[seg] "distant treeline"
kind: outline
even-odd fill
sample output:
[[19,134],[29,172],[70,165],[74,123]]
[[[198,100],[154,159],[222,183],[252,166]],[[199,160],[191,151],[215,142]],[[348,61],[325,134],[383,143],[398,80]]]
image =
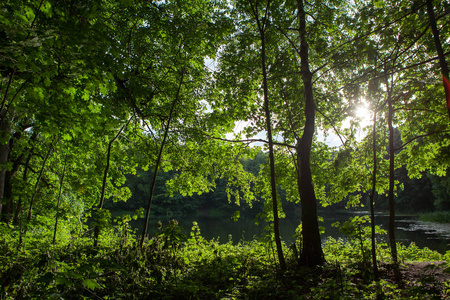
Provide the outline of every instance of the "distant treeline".
[[[262,211],[264,205],[261,200],[253,203],[251,208],[246,202],[235,204],[233,198],[229,203],[226,191],[228,183],[226,179],[217,179],[215,191],[207,193],[188,195],[184,196],[176,192],[173,196],[169,198],[165,182],[175,176],[175,171],[158,173],[152,204],[152,214],[159,216],[177,217],[185,214],[214,215],[222,214],[231,215],[239,210],[242,215],[253,216]],[[440,177],[426,173],[419,179],[410,179],[405,168],[401,168],[396,171],[396,178],[403,187],[396,197],[396,208],[398,212],[425,212],[437,210],[450,210],[450,176]],[[147,206],[153,173],[152,168],[147,171],[138,168],[136,175],[127,175],[126,185],[133,195],[125,202],[106,202],[106,209],[135,210]],[[246,170],[256,175],[260,169],[260,165],[266,162],[267,154],[261,151],[252,159],[242,159],[241,162]],[[286,201],[284,191],[279,188],[279,193],[282,203],[282,207],[286,214],[299,214],[299,205]],[[374,205],[378,211],[388,210],[388,201],[386,196],[378,195]],[[322,208],[319,203],[319,209],[332,210],[345,209],[346,201]],[[361,202],[366,208],[367,195],[362,195]]]

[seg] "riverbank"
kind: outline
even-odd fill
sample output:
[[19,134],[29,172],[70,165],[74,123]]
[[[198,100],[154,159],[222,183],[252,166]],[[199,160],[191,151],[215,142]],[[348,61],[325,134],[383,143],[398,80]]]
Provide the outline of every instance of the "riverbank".
[[434,212],[419,214],[419,220],[428,222],[445,223],[450,223],[450,211],[436,211]]
[[160,229],[160,234],[146,241],[142,249],[138,246],[139,238],[125,226],[104,231],[100,237],[99,247],[92,247],[92,237],[79,236],[66,243],[52,245],[49,239],[36,239],[38,232],[31,232],[27,238],[29,242],[18,248],[13,234],[1,241],[0,266],[1,282],[0,299],[83,299],[269,299],[375,299],[376,295],[382,295],[387,299],[442,299],[450,296],[448,289],[450,276],[445,272],[450,254],[443,255],[425,248],[421,249],[413,244],[407,246],[399,245],[398,252],[402,277],[400,282],[394,275],[394,269],[390,262],[390,255],[387,246],[379,243],[377,252],[380,280],[375,282],[371,267],[370,244],[356,240],[328,239],[323,248],[327,263],[315,269],[301,268],[294,253],[283,242],[283,249],[287,262],[287,271],[281,272],[269,242],[247,241],[221,243],[214,239],[208,240],[203,237],[198,226],[194,224],[188,236],[179,234],[177,222]]

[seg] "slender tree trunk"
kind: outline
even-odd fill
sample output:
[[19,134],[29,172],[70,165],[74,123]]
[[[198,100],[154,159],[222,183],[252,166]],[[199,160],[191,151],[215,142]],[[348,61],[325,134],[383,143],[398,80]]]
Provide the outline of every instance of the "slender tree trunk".
[[297,159],[299,175],[298,176],[298,187],[301,201],[302,215],[303,248],[300,258],[300,263],[311,267],[323,264],[325,262],[321,243],[317,213],[317,201],[312,180],[311,165],[311,155],[312,143],[315,127],[315,105],[313,96],[312,81],[312,74],[309,68],[308,51],[308,44],[306,38],[306,16],[303,5],[303,0],[297,0],[298,8],[298,20],[299,20],[301,72],[304,89],[305,113],[306,120],[301,140],[297,140]]
[[46,164],[53,150],[54,145],[52,143],[49,150],[46,155],[42,164],[41,169],[37,178],[33,194],[31,198],[30,203],[28,215],[23,234],[21,234],[19,239],[18,248],[19,249],[22,244],[23,239],[26,237],[27,232],[29,224],[32,218],[32,208],[33,210],[34,201],[38,192],[38,188],[44,172]]
[[5,183],[6,169],[6,165],[8,161],[9,157],[10,150],[9,143],[10,142],[11,126],[10,114],[8,113],[8,109],[5,109],[12,81],[16,71],[11,71],[10,76],[6,90],[3,96],[2,102],[0,108],[0,163],[1,167],[0,180],[0,216],[3,212],[3,203]]
[[[273,141],[271,116],[268,93],[266,58],[266,41],[265,34],[267,27],[267,17],[265,17],[262,22],[259,17],[258,9],[257,5],[253,5],[252,1],[250,0],[249,3],[252,9],[253,16],[257,23],[260,36],[261,46],[261,66],[263,77],[263,93],[265,117],[267,134],[269,149],[270,180],[271,187],[272,209],[273,215],[274,235],[278,258],[281,270],[286,271],[286,265],[283,252],[279,230],[278,204],[276,186],[275,163]],[[268,16],[270,4],[270,0],[267,3],[265,14]]]
[[286,265],[283,252],[279,230],[278,204],[276,186],[275,163],[273,144],[272,128],[271,115],[269,104],[268,95],[267,78],[266,63],[266,57],[265,36],[264,29],[260,27],[260,34],[262,46],[261,47],[261,59],[263,78],[264,102],[264,106],[266,122],[266,127],[269,146],[270,179],[271,187],[272,204],[274,224],[274,234],[280,268],[282,271],[286,271]]
[[[13,218],[14,212],[13,189],[12,182],[14,176],[17,172],[22,164],[23,160],[26,155],[26,151],[22,152],[18,157],[12,160],[10,157],[10,154],[14,148],[14,144],[22,138],[23,133],[27,127],[21,123],[20,130],[16,130],[9,140],[9,150],[8,159],[10,166],[12,163],[12,167],[6,171],[4,179],[3,204],[2,213],[2,217],[3,221],[10,223]],[[30,140],[30,141],[34,141],[38,135],[34,133]]]
[[[434,41],[439,60],[442,76],[448,80],[449,80],[449,71],[445,56],[440,39],[438,28],[436,22],[434,11],[433,0],[426,0],[427,12],[434,39]],[[446,85],[444,79],[444,84],[446,100],[447,109],[449,118],[450,118],[450,89]]]
[[50,147],[50,148],[46,155],[42,164],[41,169],[37,178],[33,194],[31,198],[30,203],[29,211],[27,221],[30,222],[32,217],[32,211],[34,203],[38,190],[39,185],[43,175],[43,173],[45,169],[46,164],[53,150],[54,145],[52,144]]
[[391,257],[393,262],[395,274],[397,278],[397,282],[401,280],[401,276],[398,264],[398,259],[395,234],[395,200],[394,196],[395,178],[395,169],[394,160],[395,156],[394,141],[394,134],[393,119],[394,113],[392,95],[392,89],[389,83],[387,73],[385,76],[387,93],[388,113],[389,146],[389,188],[388,192],[389,214],[388,236],[391,252]]
[[389,222],[389,237],[391,252],[391,254],[394,264],[398,264],[397,258],[397,254],[395,234],[395,210],[394,187],[395,182],[394,163],[394,154],[395,156],[393,136],[394,132],[392,122],[392,118],[393,110],[391,102],[389,102],[389,118],[388,116],[389,128],[389,188],[388,192],[389,206],[390,215]]
[[[14,215],[13,219],[13,223],[14,225],[18,225],[19,223],[19,217],[21,213],[22,209],[22,202],[23,197],[21,196],[20,195],[18,202]],[[27,182],[27,178],[29,167],[29,165],[32,155],[33,154],[29,153],[25,163],[23,174],[22,177],[22,181],[23,181],[25,185]]]
[[371,227],[371,248],[373,268],[373,272],[375,281],[379,281],[379,274],[377,265],[376,248],[375,223],[374,204],[374,200],[376,189],[376,179],[377,167],[376,138],[376,129],[377,115],[377,111],[378,110],[374,109],[373,116],[373,126],[372,137],[373,141],[372,145],[373,161],[372,184],[372,188],[370,196],[370,205]]
[[56,237],[58,224],[59,216],[59,211],[60,203],[62,192],[64,181],[66,171],[67,161],[67,153],[66,155],[64,165],[61,178],[59,191],[58,196],[57,204],[56,209],[56,213],[54,231],[53,240],[53,244],[57,243],[56,242]]
[[10,169],[5,172],[4,185],[3,199],[2,216],[2,220],[9,223],[12,220],[14,207],[13,198],[12,200],[13,193],[12,178],[13,174]]
[[7,169],[6,165],[8,161],[10,149],[9,144],[9,139],[11,132],[11,126],[9,117],[6,115],[2,115],[0,118],[0,162],[1,166],[0,181],[0,214],[3,214],[3,202],[5,187],[6,175]]
[[[106,191],[107,177],[109,171],[110,165],[111,152],[113,143],[115,142],[122,132],[128,125],[133,117],[130,117],[126,124],[122,126],[122,127],[113,139],[109,142],[107,152],[106,166],[105,167],[103,179],[102,184],[101,197],[99,202],[98,209],[102,209],[104,202],[105,195]],[[100,232],[100,230],[99,226],[95,226],[94,229],[94,247],[98,247],[98,240]]]
[[185,69],[183,68],[180,81],[176,95],[174,100],[173,100],[166,126],[165,125],[163,140],[161,144],[156,163],[152,181],[150,188],[150,194],[146,214],[142,236],[140,243],[140,246],[142,249],[148,229],[148,224],[154,191],[154,188],[156,184],[157,175],[163,152],[168,135],[172,118],[173,113],[175,109],[177,102],[179,101],[181,89],[183,84]]

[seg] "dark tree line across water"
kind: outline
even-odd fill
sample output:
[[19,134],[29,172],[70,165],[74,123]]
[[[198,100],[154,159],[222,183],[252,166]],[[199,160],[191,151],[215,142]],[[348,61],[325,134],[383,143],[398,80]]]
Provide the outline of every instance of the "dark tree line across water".
[[[160,172],[157,181],[154,198],[153,211],[155,216],[172,217],[176,218],[185,215],[203,214],[207,215],[211,213],[231,217],[236,211],[240,211],[241,215],[253,217],[264,209],[262,198],[254,202],[251,208],[246,202],[239,205],[229,200],[226,192],[227,184],[227,179],[216,179],[217,186],[214,191],[202,194],[182,195],[176,192],[173,197],[169,197],[165,183],[172,178],[175,172]],[[396,197],[396,207],[399,213],[417,213],[432,212],[436,210],[450,210],[450,195],[447,191],[450,185],[450,176],[440,177],[425,173],[420,179],[408,178],[406,169],[402,167],[396,171],[396,177],[399,182],[403,186]],[[136,210],[146,206],[149,193],[149,188],[152,176],[151,168],[147,171],[139,169],[136,175],[128,175],[125,185],[131,192],[131,197],[125,202],[108,202],[104,207],[113,210]],[[257,175],[260,169],[260,165],[266,162],[268,156],[261,151],[254,159],[241,159],[245,170]],[[279,189],[283,209],[288,216],[294,214],[299,215],[299,208],[293,203],[286,200],[284,189]],[[388,200],[386,196],[378,195],[375,200],[375,207],[377,211],[388,212]],[[343,201],[324,208],[319,205],[319,209],[332,210],[345,210],[347,202]],[[367,211],[368,206],[366,202],[368,195],[364,194],[361,201]]]

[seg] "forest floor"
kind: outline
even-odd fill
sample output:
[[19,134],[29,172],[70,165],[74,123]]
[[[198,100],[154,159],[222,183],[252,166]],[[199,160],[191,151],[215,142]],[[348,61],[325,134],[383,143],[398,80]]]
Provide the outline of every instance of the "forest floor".
[[[352,266],[340,267],[328,265],[315,271],[310,270],[297,270],[295,275],[291,274],[295,279],[297,287],[286,286],[286,290],[279,289],[275,297],[279,299],[398,299],[450,299],[450,275],[447,262],[443,261],[419,261],[402,263],[400,265],[401,281],[397,277],[392,264],[379,264],[379,281],[374,281],[370,265],[357,264]],[[270,299],[270,297],[263,296],[249,299]],[[305,285],[305,277],[310,284]],[[286,282],[286,277],[280,281]]]
[[102,235],[98,247],[94,247],[90,236],[70,239],[70,243],[51,245],[51,239],[44,239],[39,231],[30,232],[26,243],[19,246],[12,230],[0,236],[0,299],[216,299],[306,299],[450,299],[450,251],[443,254],[411,244],[407,246],[398,244],[398,259],[400,263],[401,281],[396,275],[387,245],[379,244],[377,248],[377,256],[379,263],[379,281],[374,280],[369,254],[370,246],[367,240],[342,240],[328,239],[323,248],[327,264],[314,268],[305,268],[298,265],[298,258],[291,248],[285,247],[287,270],[282,273],[270,241],[248,241],[221,243],[215,239],[207,240],[202,237],[198,225],[194,224],[189,236],[185,236],[175,221],[139,247],[136,234],[125,227],[121,230],[113,228]]
[[[450,280],[450,274],[447,263],[443,261],[432,262],[428,261],[423,261],[421,262],[411,262],[405,263],[400,266],[402,277],[402,281],[405,289],[415,290],[421,290],[434,292],[434,296],[433,299],[439,299],[435,297],[443,296],[441,298],[448,298],[449,296],[448,291],[445,290],[445,283]],[[392,272],[390,272],[390,280],[394,283],[395,277]]]

